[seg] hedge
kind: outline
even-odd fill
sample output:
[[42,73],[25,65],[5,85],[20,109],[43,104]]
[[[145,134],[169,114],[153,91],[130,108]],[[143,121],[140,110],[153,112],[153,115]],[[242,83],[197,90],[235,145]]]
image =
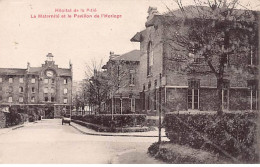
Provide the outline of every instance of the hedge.
[[146,115],[144,114],[114,114],[113,117],[113,121],[112,119],[112,115],[102,114],[99,115],[94,115],[76,116],[72,116],[72,119],[79,120],[90,123],[100,125],[106,127],[128,127],[143,126],[143,123],[144,125],[146,119]]
[[23,123],[28,121],[28,115],[23,113],[18,113],[14,111],[9,112],[11,113],[6,113],[5,118],[6,116],[5,120],[6,118],[6,127],[15,126],[13,125],[23,124]]
[[257,144],[257,128],[258,114],[253,112],[246,112],[244,113],[223,113],[223,115],[219,116],[215,114],[197,114],[193,115],[189,114],[166,114],[164,120],[166,135],[170,140],[171,142],[182,145],[187,145],[192,147],[192,148],[208,150],[223,156],[231,158],[234,162],[258,162],[259,158]]

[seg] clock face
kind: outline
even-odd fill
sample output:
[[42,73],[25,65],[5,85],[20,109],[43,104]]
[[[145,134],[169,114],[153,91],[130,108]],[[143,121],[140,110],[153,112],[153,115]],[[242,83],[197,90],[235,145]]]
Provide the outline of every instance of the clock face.
[[53,71],[49,70],[47,71],[46,72],[46,76],[51,77],[53,77]]

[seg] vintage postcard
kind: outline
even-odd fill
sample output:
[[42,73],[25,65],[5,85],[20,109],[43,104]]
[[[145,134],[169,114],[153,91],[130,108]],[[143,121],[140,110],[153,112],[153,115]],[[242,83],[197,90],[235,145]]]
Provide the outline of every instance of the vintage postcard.
[[0,164],[7,164],[256,164],[260,162],[259,125],[259,102],[260,0],[0,0]]

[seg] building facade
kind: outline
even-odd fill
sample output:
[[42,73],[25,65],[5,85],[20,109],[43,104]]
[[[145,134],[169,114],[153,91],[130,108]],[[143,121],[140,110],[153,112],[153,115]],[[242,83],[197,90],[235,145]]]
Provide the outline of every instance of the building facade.
[[108,62],[103,67],[106,71],[109,83],[109,87],[110,87],[107,100],[105,104],[105,111],[109,112],[107,113],[120,114],[141,113],[140,106],[139,85],[139,81],[137,77],[139,72],[139,66],[140,50],[134,50],[127,53],[121,55],[117,55],[112,52],[110,53],[110,57]]
[[[141,110],[149,115],[157,115],[161,103],[163,112],[179,111],[183,110],[192,112],[197,110],[206,111],[217,111],[217,79],[203,58],[194,56],[192,62],[193,71],[184,73],[180,70],[182,67],[182,61],[177,57],[180,50],[173,40],[167,40],[172,34],[177,32],[172,32],[171,27],[175,25],[171,21],[179,16],[165,16],[158,13],[156,8],[149,8],[148,12],[149,14],[146,24],[146,29],[136,34],[130,41],[140,43],[140,61],[138,77],[141,102]],[[258,78],[259,42],[249,54],[234,55],[230,55],[225,65],[224,82],[224,86],[222,92],[222,106],[223,110],[254,110],[258,109]],[[191,28],[189,24],[183,24],[183,30]],[[192,14],[189,20],[194,20]],[[167,19],[172,20],[167,22]],[[257,25],[259,30],[258,20]]]
[[14,107],[30,112],[30,110],[36,111],[45,118],[57,118],[70,111],[72,99],[72,63],[69,68],[59,68],[53,60],[53,55],[49,53],[45,62],[41,67],[31,67],[29,62],[26,69],[0,68],[0,107]]

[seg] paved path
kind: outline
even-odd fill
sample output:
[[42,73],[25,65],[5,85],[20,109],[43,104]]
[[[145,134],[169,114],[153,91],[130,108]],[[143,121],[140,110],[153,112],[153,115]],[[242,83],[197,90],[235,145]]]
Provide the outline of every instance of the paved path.
[[148,148],[152,143],[157,141],[159,139],[152,137],[130,137],[108,136],[85,135],[71,126],[67,125],[61,125],[61,119],[55,119],[53,120],[43,120],[33,124],[27,124],[23,127],[15,130],[10,131],[7,133],[0,135],[0,163],[37,163],[35,164],[44,163],[55,163],[53,164],[76,163],[106,164],[113,163],[136,163],[140,164],[145,163],[163,163],[150,157],[146,153]]

